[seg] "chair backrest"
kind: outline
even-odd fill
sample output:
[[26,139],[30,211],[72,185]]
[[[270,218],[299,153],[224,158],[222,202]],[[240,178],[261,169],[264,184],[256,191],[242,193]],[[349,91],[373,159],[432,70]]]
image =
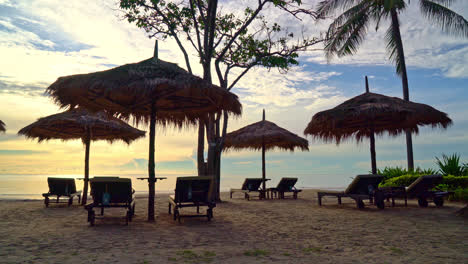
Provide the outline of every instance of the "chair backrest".
[[368,174],[370,175],[357,175],[345,191],[346,194],[358,194],[367,195],[373,193],[371,192],[378,189],[379,182],[380,183],[383,179],[384,177],[380,175]]
[[206,176],[191,176],[189,177],[178,177],[176,182],[175,197],[175,202],[181,203],[184,202],[211,202],[211,191],[212,177]]
[[291,191],[296,183],[298,179],[299,178],[293,178],[283,177],[280,181],[277,186],[277,189],[281,191]]
[[410,185],[408,187],[406,190],[408,194],[412,195],[416,195],[420,193],[425,192],[433,188],[437,185],[441,183],[443,179],[442,175],[423,175],[425,176],[421,176],[417,179]]
[[69,195],[76,192],[76,188],[75,181],[73,178],[55,178],[49,177],[48,179],[49,193],[55,195]]
[[261,178],[246,178],[244,181],[244,182],[241,189],[244,190],[254,191],[258,191],[263,181],[263,179]]
[[111,177],[95,177],[90,179],[91,193],[94,202],[99,204],[103,204],[103,198],[107,199],[106,203],[124,203],[131,202],[133,193],[131,179],[127,178]]

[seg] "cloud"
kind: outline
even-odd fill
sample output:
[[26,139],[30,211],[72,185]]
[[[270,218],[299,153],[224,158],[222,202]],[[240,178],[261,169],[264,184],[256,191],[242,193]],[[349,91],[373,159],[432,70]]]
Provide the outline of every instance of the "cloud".
[[292,67],[287,73],[282,74],[274,70],[269,70],[265,68],[256,68],[250,71],[247,75],[242,78],[233,90],[244,98],[241,101],[247,105],[271,105],[277,107],[288,107],[303,102],[311,101],[331,92],[334,88],[318,83],[329,79],[334,76],[338,76],[341,74],[335,71],[327,72],[319,72],[307,71],[304,66]]
[[238,162],[234,162],[231,164],[240,165],[246,165],[254,163],[251,161],[240,161]]
[[48,153],[47,151],[43,151],[27,150],[18,150],[10,149],[4,150],[6,149],[0,149],[0,155],[28,155],[39,154],[43,154]]

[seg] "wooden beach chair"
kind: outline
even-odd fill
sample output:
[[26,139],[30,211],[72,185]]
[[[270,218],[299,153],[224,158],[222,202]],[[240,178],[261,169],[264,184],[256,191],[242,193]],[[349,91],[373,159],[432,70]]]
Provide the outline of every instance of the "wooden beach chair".
[[126,219],[126,226],[131,221],[135,211],[135,201],[134,194],[135,192],[132,188],[131,179],[127,178],[111,177],[95,177],[90,180],[91,194],[93,201],[85,206],[85,208],[88,212],[88,221],[91,227],[94,225],[96,217],[94,210],[94,208],[100,208],[101,210],[100,216],[104,216],[104,208],[125,208],[126,210],[125,221]]
[[[54,196],[57,198],[53,200],[56,203],[68,203],[68,206],[72,205],[74,196],[78,196],[78,203],[80,203],[81,197],[81,190],[79,191],[76,190],[75,180],[71,178],[56,178],[50,177],[46,180],[48,181],[49,191],[48,193],[44,193],[41,195],[45,198],[44,200],[45,206],[48,207],[50,202],[50,197]],[[69,199],[65,202],[60,202],[60,197],[65,197]]]
[[294,186],[299,178],[293,178],[283,177],[278,184],[277,187],[267,189],[268,197],[269,198],[274,196],[280,199],[284,199],[285,197],[285,193],[291,193],[293,194],[292,198],[297,199],[297,194],[303,190],[298,189]]
[[[260,199],[266,196],[265,195],[266,190],[263,190],[261,187],[263,180],[262,178],[246,178],[240,189],[230,189],[230,196],[231,200],[234,192],[240,192],[244,193],[244,198],[248,200],[252,197],[254,197],[253,194],[257,194]],[[269,179],[265,179],[265,181],[271,180]]]
[[[415,180],[412,184],[405,188],[403,187],[398,187],[380,188],[384,193],[386,198],[392,198],[392,205],[394,205],[394,198],[403,198],[405,201],[405,206],[407,206],[407,198],[418,198],[418,203],[420,207],[428,207],[428,200],[432,200],[437,207],[442,207],[444,203],[443,197],[447,196],[453,192],[444,191],[437,189],[436,186],[440,184],[443,179],[442,175],[424,175]],[[392,189],[398,189],[399,191],[388,192]]]
[[384,198],[382,194],[378,191],[378,187],[379,183],[383,180],[383,176],[379,175],[374,175],[357,175],[345,191],[331,191],[319,190],[317,194],[318,194],[318,203],[320,207],[322,204],[322,197],[327,196],[333,196],[338,198],[338,204],[341,204],[341,197],[348,197],[355,200],[357,206],[360,210],[365,207],[363,200],[368,199],[372,203],[375,199],[375,203],[379,209],[384,209]]
[[[207,217],[209,222],[213,216],[213,209],[217,204],[213,201],[211,193],[212,177],[191,176],[193,177],[177,177],[175,194],[169,196],[169,201],[168,210],[170,215],[173,206],[173,219],[180,221],[181,217]],[[180,215],[180,209],[185,207],[197,207],[197,215]],[[200,206],[206,206],[207,208],[206,214],[200,214]]]

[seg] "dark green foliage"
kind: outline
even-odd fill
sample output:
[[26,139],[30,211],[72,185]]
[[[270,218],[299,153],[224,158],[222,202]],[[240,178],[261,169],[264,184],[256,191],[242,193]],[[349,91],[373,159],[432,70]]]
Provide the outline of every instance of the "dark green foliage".
[[396,166],[397,167],[386,167],[382,170],[378,169],[377,172],[378,175],[380,175],[384,176],[384,180],[408,174],[408,171],[404,168]]
[[[449,175],[443,177],[442,183],[437,187],[443,190],[452,191],[458,188],[468,188],[468,176],[457,176]],[[379,187],[389,187],[408,186],[421,176],[417,174],[407,174],[397,177],[391,178],[384,182],[379,185]]]
[[380,184],[379,187],[391,187],[408,186],[417,179],[421,175],[408,174],[400,176],[391,178]]
[[448,200],[453,201],[459,201],[468,202],[468,188],[461,188],[461,187],[451,191],[454,191],[454,194],[449,195]]
[[443,182],[441,183],[447,186],[447,190],[454,190],[458,188],[468,188],[468,176],[458,176],[448,175],[443,177]]
[[384,182],[389,179],[397,177],[404,175],[415,175],[419,176],[424,175],[430,175],[437,174],[437,171],[433,169],[427,168],[429,169],[422,169],[419,167],[417,168],[413,171],[408,171],[407,169],[397,166],[395,167],[386,167],[382,170],[378,169],[376,174],[384,176]]
[[436,163],[439,167],[439,172],[444,175],[450,175],[459,176],[466,175],[467,171],[467,167],[466,164],[461,164],[460,161],[460,155],[456,153],[453,154],[449,156],[444,154],[442,154],[442,160],[435,156],[436,162]]

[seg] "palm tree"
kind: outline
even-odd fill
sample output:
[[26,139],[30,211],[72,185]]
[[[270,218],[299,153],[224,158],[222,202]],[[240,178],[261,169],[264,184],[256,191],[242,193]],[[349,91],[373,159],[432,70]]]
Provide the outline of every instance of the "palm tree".
[[[390,60],[395,63],[397,74],[401,76],[402,82],[404,100],[409,101],[408,80],[403,45],[400,32],[400,24],[398,16],[408,7],[410,0],[325,0],[318,3],[317,14],[319,19],[324,19],[329,16],[339,12],[341,13],[330,25],[326,35],[325,50],[328,61],[335,55],[339,57],[353,54],[357,52],[359,46],[363,41],[369,25],[373,21],[376,25],[376,30],[378,30],[380,22],[384,19],[390,19],[390,26],[387,30],[385,38],[387,46],[386,45]],[[468,37],[468,21],[460,15],[449,9],[449,6],[457,0],[419,0],[420,8],[423,15],[432,22],[440,26],[444,32],[457,36]],[[411,133],[406,131],[408,170],[414,169],[412,142]]]

